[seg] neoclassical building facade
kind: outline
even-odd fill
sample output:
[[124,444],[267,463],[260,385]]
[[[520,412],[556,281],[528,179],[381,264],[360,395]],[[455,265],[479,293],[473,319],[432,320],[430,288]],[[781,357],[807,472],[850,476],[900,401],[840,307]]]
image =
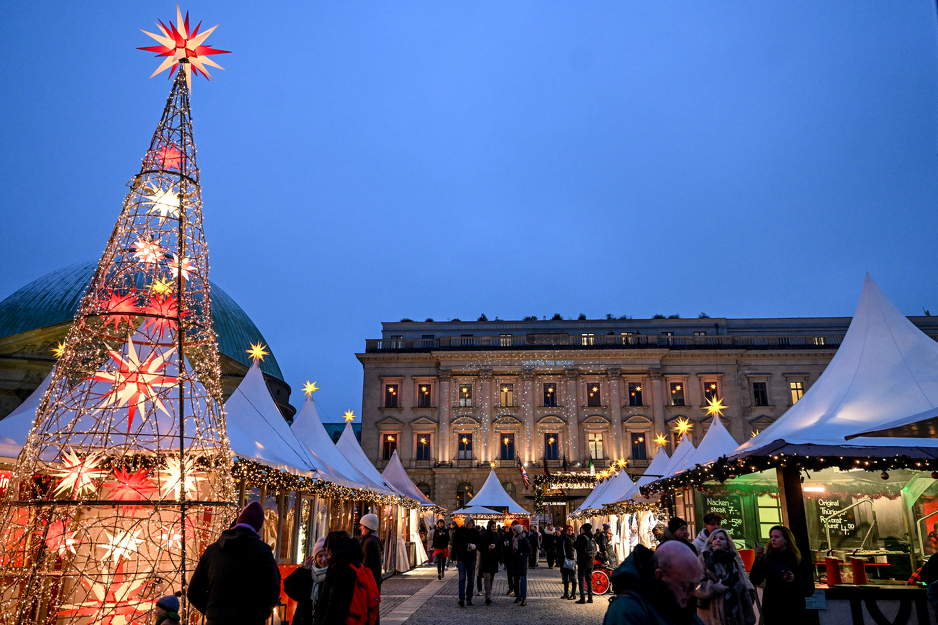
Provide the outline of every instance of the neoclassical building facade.
[[[439,504],[452,509],[480,488],[493,465],[508,492],[531,511],[533,490],[525,491],[516,461],[522,460],[530,476],[547,469],[586,467],[591,460],[597,469],[626,458],[631,473],[640,474],[657,451],[656,437],[664,436],[670,454],[683,430],[698,444],[711,424],[705,409],[711,398],[722,399],[725,426],[740,443],[773,422],[802,396],[824,371],[846,331],[851,318],[729,319],[696,319],[433,322],[384,322],[381,339],[366,340],[366,350],[357,356],[363,366],[362,445],[369,458],[381,469],[396,449],[413,481]],[[909,318],[930,336],[938,336],[938,324],[932,316]]]

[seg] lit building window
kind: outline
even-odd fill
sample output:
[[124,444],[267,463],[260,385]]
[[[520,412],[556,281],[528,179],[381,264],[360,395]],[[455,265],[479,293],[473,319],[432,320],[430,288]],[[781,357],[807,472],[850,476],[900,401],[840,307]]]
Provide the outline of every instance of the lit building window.
[[581,345],[586,346],[590,346],[594,345],[595,337],[594,333],[583,333],[581,336]]
[[752,382],[753,396],[753,406],[768,406],[767,387],[765,382]]
[[587,440],[588,451],[591,458],[595,459],[603,459],[604,457],[603,432],[596,432],[594,433],[588,433]]
[[602,406],[600,387],[599,383],[587,383],[587,406],[594,407],[598,407]]
[[456,504],[458,510],[466,506],[473,497],[472,486],[467,482],[462,482],[457,486],[456,497]]
[[383,434],[382,456],[384,460],[390,460],[394,452],[397,448],[397,435],[393,433]]
[[641,383],[628,383],[629,397],[629,406],[643,406],[642,389]]
[[504,383],[500,385],[499,394],[500,406],[505,407],[509,407],[514,406],[513,391],[513,384],[506,384]]
[[416,446],[416,460],[427,461],[431,459],[431,440],[429,435],[418,435]]
[[429,384],[421,384],[418,386],[417,399],[417,408],[428,408],[432,407],[431,396],[432,398],[432,386]]
[[543,386],[543,403],[544,407],[557,407],[557,389],[555,383],[545,383]]
[[472,384],[460,384],[459,387],[459,400],[458,398],[459,407],[472,407]]
[[508,347],[512,346],[513,339],[512,338],[512,334],[508,333],[508,334],[502,333],[504,334],[500,334],[500,345],[504,347]]
[[514,433],[502,433],[500,441],[500,460],[513,460],[515,457],[515,437]]
[[634,433],[630,433],[631,445],[631,458],[635,460],[647,460],[647,454],[646,435],[643,433]]
[[704,384],[704,398],[706,404],[714,400],[718,399],[718,384],[714,381],[705,381]]
[[685,406],[684,387],[682,383],[677,382],[675,383],[670,383],[671,403],[672,406]]
[[458,444],[458,449],[457,460],[472,460],[472,433],[464,433],[459,435]]
[[791,402],[793,406],[804,394],[804,382],[790,382]]
[[385,384],[384,405],[387,408],[399,408],[399,386],[396,384]]
[[559,460],[559,436],[555,433],[544,433],[544,449],[545,451],[544,456],[546,460]]

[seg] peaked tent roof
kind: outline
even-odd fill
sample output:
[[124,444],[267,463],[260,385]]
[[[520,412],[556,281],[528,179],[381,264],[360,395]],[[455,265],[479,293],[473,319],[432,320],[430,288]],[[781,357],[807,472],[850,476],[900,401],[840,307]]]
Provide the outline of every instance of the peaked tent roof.
[[[696,449],[691,440],[691,436],[684,436],[671,457],[668,463],[661,472],[661,475],[653,476],[656,479],[669,477],[675,474],[687,459],[693,454]],[[652,475],[648,468],[644,475]]]
[[423,506],[434,506],[436,505],[419,490],[407,474],[398,456],[397,450],[395,450],[392,455],[391,459],[383,471],[382,475],[386,482],[402,494],[421,503]]
[[604,505],[613,503],[620,500],[632,487],[634,483],[630,475],[624,469],[610,481],[610,485],[604,492],[599,495],[593,503],[595,507],[602,508]]
[[342,435],[335,445],[338,450],[355,469],[366,479],[386,489],[393,494],[401,494],[389,484],[384,479],[364,453],[351,427],[351,423],[347,423]]
[[337,448],[323,426],[312,398],[308,398],[301,409],[294,418],[291,430],[300,442],[313,456],[315,460],[328,466],[327,479],[343,486],[368,490],[387,495],[395,494],[382,483],[372,481],[356,469]]
[[17,458],[27,439],[34,422],[39,405],[45,392],[52,380],[53,371],[50,371],[39,386],[28,396],[26,400],[11,413],[0,421],[0,457]]
[[450,516],[466,515],[467,516],[481,517],[485,516],[492,517],[504,517],[505,514],[482,506],[474,505],[470,505],[452,512]]
[[472,505],[487,507],[507,508],[510,514],[518,515],[521,514],[529,516],[529,513],[519,506],[505,491],[497,477],[494,469],[490,469],[490,473],[483,486],[471,500]]
[[867,273],[856,311],[846,334],[834,357],[817,381],[796,404],[756,437],[742,444],[734,457],[781,453],[822,454],[842,455],[851,448],[876,448],[880,455],[896,453],[906,455],[911,451],[931,457],[935,455],[938,439],[863,437],[847,438],[918,417],[921,413],[938,408],[938,344],[913,325],[886,297]]
[[639,489],[644,486],[660,478],[671,461],[666,452],[662,448],[656,454],[652,461],[646,469],[644,474],[640,477],[624,495],[615,501],[608,503],[614,503],[631,499],[633,500],[648,499],[641,496]]
[[[225,404],[227,432],[232,452],[239,457],[281,470],[297,474],[317,472],[309,453],[292,432],[273,400],[257,362],[256,361]],[[324,480],[329,477],[320,475]]]
[[[597,486],[594,487],[581,504],[572,514],[577,514],[588,510],[599,509],[599,505],[595,505],[598,499],[610,486],[614,478],[605,480]],[[618,478],[619,474],[614,477]]]
[[693,468],[697,465],[705,465],[723,456],[729,456],[740,446],[727,430],[719,417],[715,417],[699,446],[675,469],[674,473]]

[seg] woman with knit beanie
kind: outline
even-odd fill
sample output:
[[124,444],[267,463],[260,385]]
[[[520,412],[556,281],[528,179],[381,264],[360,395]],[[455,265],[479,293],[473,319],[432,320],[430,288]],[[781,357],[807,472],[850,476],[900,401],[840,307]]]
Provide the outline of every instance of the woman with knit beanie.
[[515,602],[521,604],[521,606],[526,606],[526,600],[527,582],[526,578],[528,566],[528,560],[531,554],[531,547],[529,541],[523,534],[524,527],[519,524],[515,524],[511,528],[514,534],[512,541],[513,571],[516,579],[516,589],[517,589]]
[[325,579],[328,568],[328,558],[325,551],[325,536],[316,541],[311,555],[304,560],[304,565],[293,571],[283,582],[284,590],[288,597],[298,602],[294,614],[293,625],[311,625],[314,617],[315,606],[319,596],[322,584]]

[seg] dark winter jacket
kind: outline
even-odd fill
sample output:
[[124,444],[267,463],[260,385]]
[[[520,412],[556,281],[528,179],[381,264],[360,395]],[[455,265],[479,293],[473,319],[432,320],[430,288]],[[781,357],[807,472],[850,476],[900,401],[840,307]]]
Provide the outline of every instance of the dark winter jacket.
[[564,532],[557,539],[557,553],[562,565],[564,559],[576,560],[576,551],[574,545],[574,537],[568,535]]
[[668,529],[664,528],[661,535],[660,542],[662,543],[670,541],[677,541],[682,543],[686,545],[693,551],[695,555],[699,555],[699,551],[691,541],[677,537]]
[[545,552],[553,554],[555,552],[556,538],[553,533],[549,533],[541,529],[541,545]]
[[256,532],[246,527],[237,527],[224,531],[219,539],[207,547],[200,559],[188,587],[187,596],[192,605],[204,615],[207,625],[261,625],[268,619],[273,607],[280,601],[280,574],[269,545],[262,541]]
[[[455,560],[468,563],[476,561],[478,545],[480,544],[480,535],[479,530],[475,527],[471,528],[464,526],[457,529],[453,538],[453,549],[455,553]],[[471,543],[477,547],[472,550],[468,549]]]
[[664,582],[654,578],[654,567],[652,561],[654,552],[641,545],[637,545],[631,554],[612,573],[612,584],[616,597],[611,600],[603,621],[603,625],[702,625],[700,619],[686,610],[679,608],[673,594]]
[[605,563],[607,558],[607,545],[609,542],[608,537],[601,531],[597,531],[593,536],[597,550],[596,559],[597,559]]
[[[767,553],[761,557],[757,557],[750,572],[750,580],[755,586],[765,581],[762,604],[765,625],[772,625],[786,623],[796,623],[805,618],[806,609],[805,598],[814,593],[814,586],[807,574],[791,552],[787,551],[774,551],[771,555]],[[788,582],[783,579],[784,571],[791,571],[794,575],[794,581]]]
[[346,623],[353,596],[357,578],[357,572],[351,565],[361,565],[363,556],[361,549],[357,541],[353,541],[352,547],[347,551],[332,554],[330,560],[327,574],[320,591],[314,614],[314,625],[333,625]]
[[[486,530],[481,533],[478,548],[480,555],[480,562],[479,569],[480,573],[486,573],[495,574],[498,572],[502,554],[502,541],[498,533]],[[488,546],[492,546],[491,550]]]
[[450,538],[448,530],[437,527],[435,530],[432,542],[433,549],[449,549]]
[[377,586],[380,592],[382,581],[382,566],[383,562],[382,553],[382,545],[376,534],[372,533],[360,540],[363,554],[363,564],[372,571]]
[[286,595],[298,603],[290,625],[310,625],[312,621],[313,610],[314,606],[311,597],[314,584],[310,570],[300,566],[283,580],[283,588]]
[[595,539],[591,533],[582,532],[574,542],[574,547],[576,551],[577,569],[592,570],[594,566],[594,561],[593,557],[589,555],[589,543],[593,542],[594,549],[598,549],[595,544]]
[[[516,547],[512,550],[512,572],[515,577],[523,577],[527,575],[528,565],[529,558],[532,552],[530,543],[524,535],[518,535]],[[512,538],[512,545],[516,544]]]

